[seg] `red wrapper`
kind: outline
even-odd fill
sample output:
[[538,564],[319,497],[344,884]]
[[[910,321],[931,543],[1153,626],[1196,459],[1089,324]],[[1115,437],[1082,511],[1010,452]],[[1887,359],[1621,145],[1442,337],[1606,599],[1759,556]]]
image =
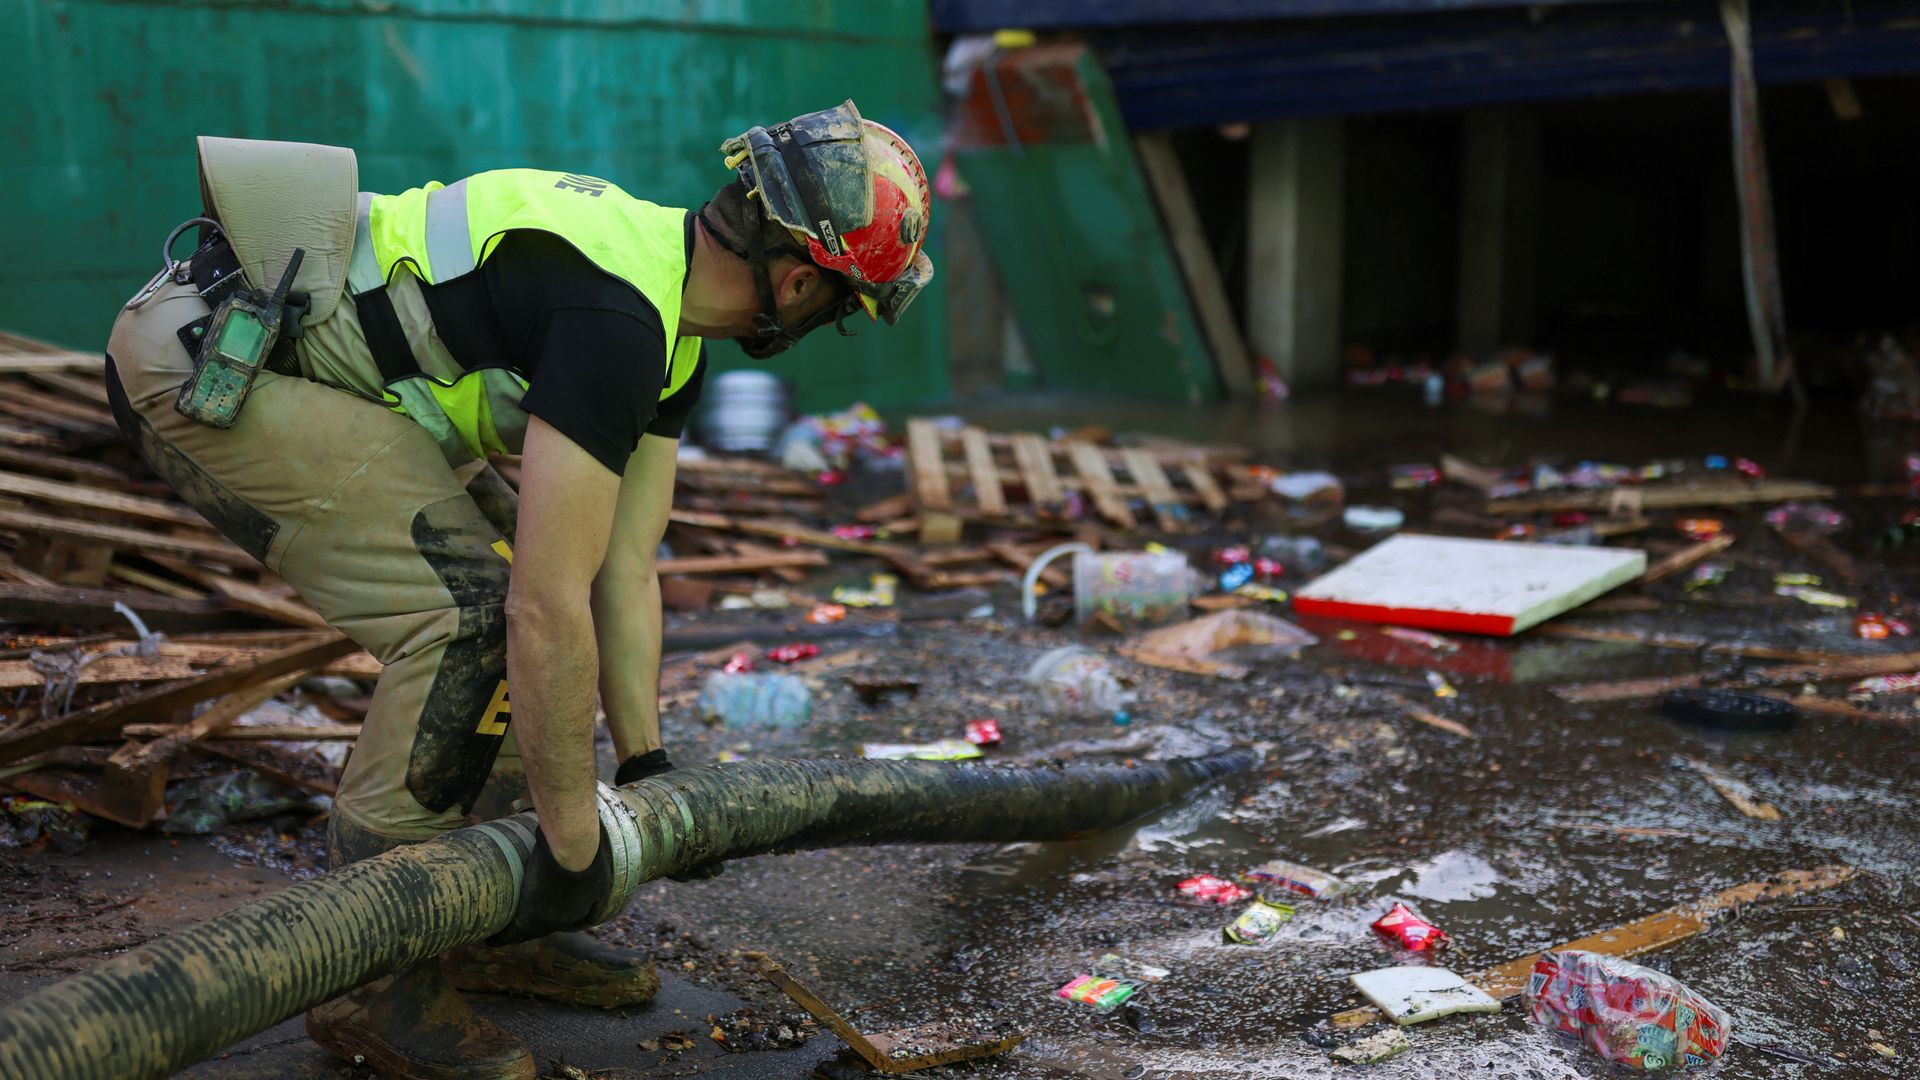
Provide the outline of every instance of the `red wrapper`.
[[1278,577],[1284,575],[1284,565],[1278,561],[1270,558],[1261,557],[1253,560],[1255,572],[1258,576],[1265,578]]
[[965,726],[964,737],[968,742],[978,746],[998,745],[1003,738],[996,718],[984,718],[968,721]]
[[754,670],[754,659],[751,654],[743,651],[734,653],[723,666],[722,670],[727,673],[746,673]]
[[1201,875],[1181,881],[1177,887],[1181,893],[1193,898],[1225,905],[1240,902],[1253,896],[1253,891],[1237,883],[1209,875]]
[[875,538],[877,534],[877,527],[869,524],[842,524],[831,526],[831,534],[837,538],[853,540],[866,540]]
[[1721,520],[1712,518],[1683,518],[1676,523],[1676,529],[1689,539],[1697,542],[1711,539],[1721,534],[1724,530],[1724,524]]
[[1577,950],[1561,950],[1545,953],[1536,962],[1524,994],[1533,1018],[1554,1033],[1581,1043],[1612,1064],[1639,1071],[1660,1073],[1706,1065],[1722,1056],[1730,1037],[1730,1018],[1724,1010],[1671,977],[1615,957]]
[[1425,921],[1401,903],[1396,903],[1390,911],[1372,924],[1372,928],[1386,939],[1412,951],[1430,951],[1443,947],[1447,939],[1445,933],[1435,926]]
[[1733,468],[1745,476],[1754,479],[1764,479],[1767,471],[1757,463],[1749,459],[1741,458],[1735,458],[1732,463]]
[[815,624],[824,624],[835,623],[845,620],[847,613],[847,609],[843,604],[817,603],[805,617],[807,622]]
[[1222,566],[1230,566],[1250,561],[1252,557],[1250,549],[1244,546],[1235,546],[1218,549],[1214,554],[1213,559],[1216,564]]
[[835,486],[845,483],[848,475],[843,471],[830,469],[816,473],[814,478],[817,483],[824,486]]
[[819,655],[820,647],[809,643],[795,643],[770,648],[766,654],[768,659],[779,663],[788,664]]

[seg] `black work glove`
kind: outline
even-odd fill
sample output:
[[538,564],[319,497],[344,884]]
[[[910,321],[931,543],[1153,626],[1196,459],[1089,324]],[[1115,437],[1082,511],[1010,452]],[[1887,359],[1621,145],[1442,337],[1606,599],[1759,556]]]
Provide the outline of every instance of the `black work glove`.
[[663,749],[655,749],[646,753],[631,756],[618,766],[615,776],[615,786],[621,786],[642,779],[670,771],[675,767],[668,759]]
[[602,824],[598,850],[588,868],[570,872],[555,862],[544,832],[536,829],[535,846],[524,868],[518,902],[513,917],[502,930],[488,939],[487,944],[496,947],[526,941],[555,932],[583,929],[591,923],[592,912],[604,902],[612,887],[610,844]]
[[[615,781],[617,787],[642,779],[671,771],[674,767],[665,754],[663,749],[656,749],[643,754],[635,755],[622,762],[616,771]],[[681,883],[714,878],[722,872],[724,863],[714,862],[669,875],[670,879]]]

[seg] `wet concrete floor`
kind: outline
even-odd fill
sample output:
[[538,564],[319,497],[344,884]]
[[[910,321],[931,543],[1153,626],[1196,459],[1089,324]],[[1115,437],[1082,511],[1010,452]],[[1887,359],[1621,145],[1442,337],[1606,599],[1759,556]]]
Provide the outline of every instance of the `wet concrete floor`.
[[[650,884],[602,936],[652,948],[668,987],[656,1005],[623,1017],[495,1001],[486,1010],[531,1041],[544,1066],[562,1061],[597,1076],[801,1077],[837,1045],[820,1033],[797,1049],[773,1047],[763,1035],[802,1016],[754,975],[741,952],[771,952],[869,1031],[952,1016],[1012,1019],[1031,1037],[1008,1057],[946,1074],[1000,1077],[1332,1077],[1330,1015],[1357,1002],[1348,974],[1410,961],[1366,928],[1398,899],[1451,935],[1442,963],[1466,972],[1788,869],[1846,863],[1861,873],[1833,891],[1760,907],[1641,962],[1670,973],[1732,1012],[1738,1044],[1713,1072],[1726,1078],[1920,1075],[1920,1037],[1910,1019],[1920,952],[1920,750],[1914,725],[1807,715],[1786,733],[1723,737],[1671,723],[1645,701],[1573,706],[1550,692],[1568,683],[1740,668],[1728,657],[1550,639],[1479,642],[1444,660],[1384,647],[1369,627],[1313,624],[1323,641],[1293,660],[1252,657],[1253,676],[1235,683],[1123,665],[1139,696],[1127,725],[1045,717],[1019,676],[1035,656],[1078,635],[1022,625],[1010,589],[954,605],[991,604],[987,618],[908,619],[890,636],[831,645],[922,679],[918,694],[867,705],[835,674],[816,679],[814,723],[783,734],[704,728],[683,704],[666,714],[668,749],[682,766],[742,757],[853,753],[860,741],[948,738],[974,717],[997,716],[1008,737],[994,757],[1023,762],[1095,757],[1171,758],[1236,744],[1259,750],[1261,765],[1131,828],[1077,843],[839,850],[740,860],[711,882]],[[1531,452],[1626,461],[1720,453],[1752,456],[1777,474],[1853,484],[1885,477],[1888,436],[1830,409],[1789,445],[1781,422],[1740,409],[1502,418],[1350,397],[1338,408],[1243,414],[1236,433],[1281,465],[1337,465],[1356,501],[1393,501],[1417,524],[1461,492],[1390,492],[1383,466],[1454,450],[1482,460],[1521,461]],[[0,934],[0,999],[92,962],[101,947],[142,940],[282,885],[312,865],[313,836],[263,863],[254,845],[102,835],[81,855],[5,859],[8,933]],[[1895,650],[1855,640],[1848,615],[1771,596],[1775,570],[1819,571],[1745,510],[1720,514],[1741,538],[1727,582],[1693,594],[1674,581],[1645,587],[1659,611],[1582,617],[1586,625],[1849,653]],[[1550,1039],[1513,1006],[1496,1016],[1444,1020],[1410,1029],[1414,1050],[1364,1072],[1379,1077],[1597,1078],[1609,1074],[1587,1051]],[[1225,875],[1277,857],[1320,866],[1361,885],[1358,896],[1301,910],[1269,946],[1229,945],[1219,932],[1233,912],[1180,899],[1173,884],[1196,873]],[[1860,581],[1838,590],[1913,615],[1916,547],[1872,547],[1906,500],[1842,499],[1855,524],[1835,541],[1860,560]],[[1172,969],[1137,1008],[1102,1016],[1051,993],[1107,952]],[[348,1077],[301,1039],[296,1019],[189,1075]],[[1201,433],[1204,415],[1000,403],[991,410],[1000,425],[1093,422]],[[1744,817],[1678,756],[1695,758],[1744,781],[1782,813],[1777,822]],[[1472,729],[1470,740],[1408,720],[1384,695],[1401,693]],[[1304,528],[1275,516],[1190,542],[1194,550]],[[1334,546],[1361,549],[1368,540],[1326,523],[1306,528]],[[1442,668],[1459,697],[1427,697],[1426,667]],[[669,1030],[690,1036],[692,1050],[641,1049]],[[1629,542],[1674,539],[1669,513]]]

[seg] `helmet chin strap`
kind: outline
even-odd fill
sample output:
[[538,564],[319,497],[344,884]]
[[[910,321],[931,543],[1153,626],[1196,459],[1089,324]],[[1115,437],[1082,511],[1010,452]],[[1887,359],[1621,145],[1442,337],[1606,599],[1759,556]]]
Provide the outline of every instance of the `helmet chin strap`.
[[[798,327],[790,330],[781,321],[768,268],[768,260],[764,237],[765,211],[757,198],[748,200],[752,204],[756,220],[748,230],[746,247],[744,251],[706,220],[704,205],[699,213],[704,228],[731,253],[747,261],[750,267],[762,310],[753,316],[754,335],[734,339],[751,358],[765,359],[791,348],[807,333],[831,321],[837,324],[847,315],[853,301],[825,309]],[[851,336],[844,326],[838,326],[842,336]]]

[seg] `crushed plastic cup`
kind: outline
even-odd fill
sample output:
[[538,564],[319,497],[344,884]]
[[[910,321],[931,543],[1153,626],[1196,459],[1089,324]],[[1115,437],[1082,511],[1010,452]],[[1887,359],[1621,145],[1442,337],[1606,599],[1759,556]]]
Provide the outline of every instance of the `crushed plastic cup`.
[[698,711],[704,720],[730,728],[763,728],[788,729],[803,725],[811,718],[811,694],[804,681],[793,675],[770,673],[738,673],[718,672],[709,676],[697,700]]
[[1652,1073],[1706,1066],[1721,1056],[1731,1038],[1731,1022],[1727,1012],[1672,977],[1613,956],[1578,950],[1555,950],[1538,958],[1523,995],[1533,1019],[1555,1034],[1580,1043],[1614,1066]]
[[1038,658],[1026,673],[1025,680],[1038,690],[1046,713],[1059,717],[1088,719],[1106,719],[1123,712],[1136,696],[1121,685],[1106,657],[1077,646],[1066,646],[1049,651]]
[[1154,625],[1172,621],[1187,614],[1192,589],[1191,572],[1184,553],[1106,553],[1081,551],[1075,554],[1072,566],[1076,616],[1082,624],[1098,619],[1125,627]]
[[1386,940],[1410,951],[1431,951],[1444,947],[1448,936],[1437,927],[1423,920],[1403,903],[1396,902],[1389,912],[1371,924],[1371,928]]
[[1198,900],[1220,904],[1230,904],[1254,897],[1254,891],[1237,883],[1211,875],[1200,875],[1180,881],[1176,887],[1181,894]]

